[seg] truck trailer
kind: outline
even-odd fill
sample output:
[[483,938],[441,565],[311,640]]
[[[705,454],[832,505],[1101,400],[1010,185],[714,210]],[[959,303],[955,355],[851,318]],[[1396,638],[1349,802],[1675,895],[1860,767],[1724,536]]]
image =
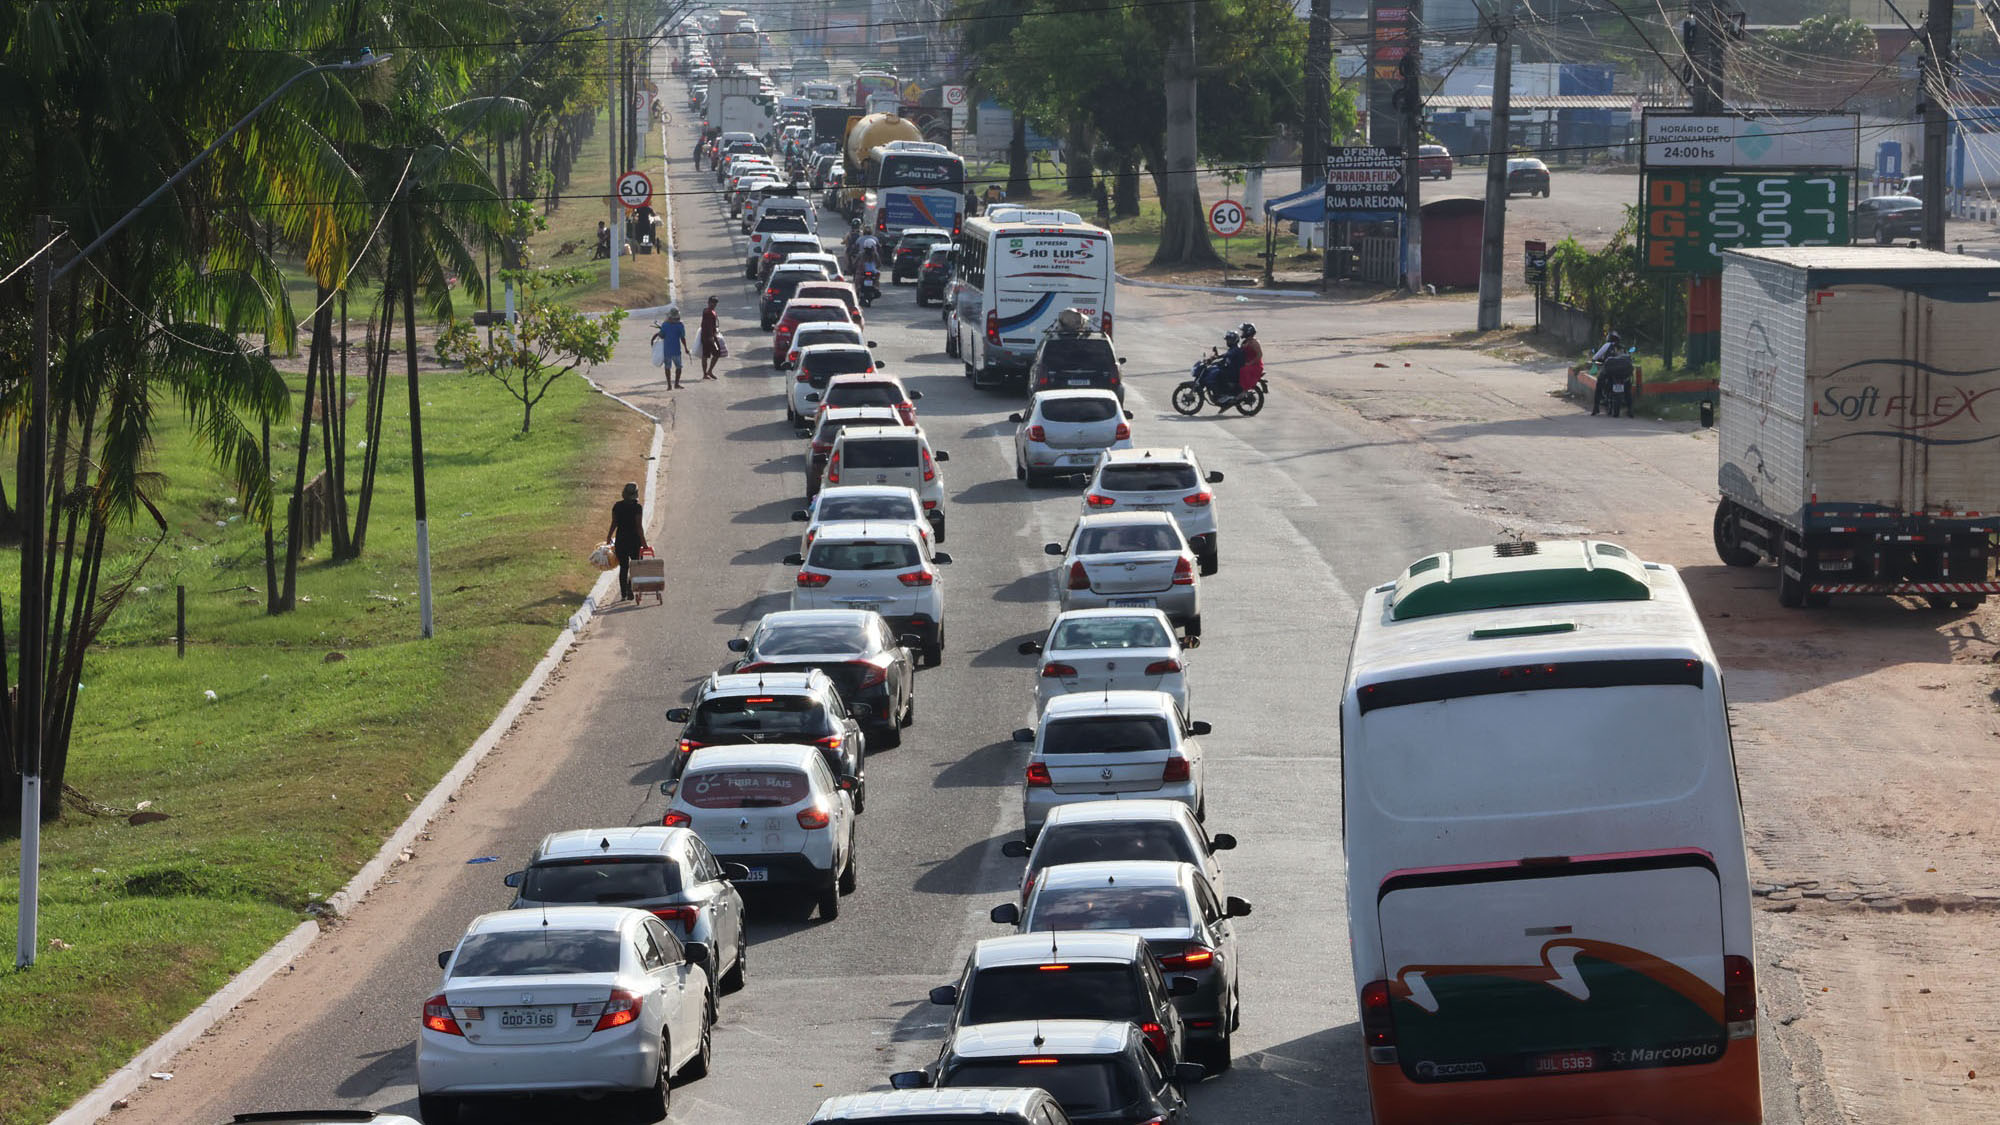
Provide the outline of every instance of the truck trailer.
[[1713,523],[1714,544],[1724,564],[1746,568],[1767,559],[1777,564],[1779,602],[1789,607],[1825,605],[1833,595],[1917,595],[1939,608],[1971,608],[2000,589],[1993,576],[1992,537],[2000,523],[2000,388],[2000,263],[1921,249],[1836,247],[1748,248],[1725,253],[1722,292],[1718,482],[1721,495]]

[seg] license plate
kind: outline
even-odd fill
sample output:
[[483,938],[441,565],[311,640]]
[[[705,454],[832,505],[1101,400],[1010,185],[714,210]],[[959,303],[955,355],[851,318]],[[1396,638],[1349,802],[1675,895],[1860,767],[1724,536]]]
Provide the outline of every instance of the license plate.
[[552,1028],[556,1026],[556,1012],[550,1008],[502,1008],[500,1014],[499,1025],[503,1028],[538,1029]]
[[1598,1068],[1597,1054],[1592,1051],[1551,1052],[1533,1059],[1533,1073],[1540,1074],[1579,1073],[1592,1071]]
[[1073,387],[1088,387],[1090,384],[1088,379],[1068,379],[1067,385]]
[[1822,560],[1816,563],[1816,568],[1823,571],[1848,571],[1854,569],[1854,562],[1850,560]]
[[843,600],[840,604],[845,608],[857,610],[872,610],[877,608],[883,603],[877,600],[857,599]]
[[1153,608],[1156,604],[1156,599],[1149,597],[1144,598],[1115,598],[1110,600],[1109,604],[1114,607]]
[[1063,456],[1063,463],[1069,465],[1083,465],[1094,464],[1098,457],[1094,454],[1072,454]]
[[1132,506],[1132,510],[1143,511],[1164,511],[1168,510],[1167,505],[1157,504],[1138,504]]
[[764,867],[749,867],[746,874],[739,882],[765,882],[769,881],[768,869]]
[[1611,392],[1619,394],[1625,393],[1626,389],[1626,384],[1622,383],[1615,383],[1611,385]]

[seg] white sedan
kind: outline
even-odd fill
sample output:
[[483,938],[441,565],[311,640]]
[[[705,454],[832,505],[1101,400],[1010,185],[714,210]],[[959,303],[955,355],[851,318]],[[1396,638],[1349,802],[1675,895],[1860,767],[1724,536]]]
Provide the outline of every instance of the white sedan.
[[438,954],[444,981],[423,1006],[417,1046],[417,1083],[420,1116],[431,1125],[454,1122],[467,1099],[529,1093],[612,1095],[627,1102],[632,1115],[658,1121],[670,1109],[670,1083],[674,1077],[701,1078],[709,1072],[714,1004],[707,946],[679,941],[665,924],[647,912],[616,906],[567,906],[484,914],[473,921],[455,949]]
[[1023,641],[1018,650],[1025,655],[1041,655],[1042,663],[1036,679],[1036,713],[1040,713],[1052,699],[1065,694],[1114,690],[1162,691],[1173,697],[1184,716],[1191,714],[1184,650],[1199,646],[1198,638],[1177,641],[1171,622],[1158,609],[1112,608],[1068,611],[1058,616],[1043,641]]

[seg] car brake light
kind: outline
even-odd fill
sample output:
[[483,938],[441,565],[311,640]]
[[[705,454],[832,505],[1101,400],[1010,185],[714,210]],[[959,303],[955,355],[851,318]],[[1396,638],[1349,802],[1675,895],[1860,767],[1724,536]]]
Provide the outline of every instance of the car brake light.
[[936,477],[936,472],[930,451],[925,447],[922,451],[923,467],[923,481],[933,481]]
[[1017,1065],[1026,1066],[1054,1066],[1060,1064],[1060,1059],[1053,1057],[1031,1057],[1017,1059]]
[[827,481],[831,484],[839,484],[840,476],[840,460],[838,452],[831,454],[827,467]]
[[675,924],[686,930],[691,929],[696,923],[699,913],[699,907],[688,905],[651,908],[650,913],[664,922]]
[[1040,672],[1041,676],[1047,678],[1074,677],[1078,675],[1076,668],[1067,664],[1056,662],[1049,662],[1044,665]]
[[613,989],[592,1031],[608,1030],[636,1021],[640,1012],[642,999],[639,995],[623,990]]
[[801,809],[796,815],[796,820],[801,828],[811,830],[826,828],[830,823],[830,814],[816,805]]
[[987,313],[985,334],[988,341],[992,343],[998,343],[1000,339],[997,311],[989,309]]
[[1046,439],[1045,429],[1040,425],[1030,425],[1025,432],[1026,439],[1033,442],[1044,442]]
[[1088,575],[1083,564],[1079,561],[1072,563],[1069,571],[1067,587],[1072,590],[1090,589],[1090,584]]
[[445,1034],[463,1036],[463,1031],[454,1017],[445,995],[439,994],[427,1000],[423,1005],[422,1024],[425,1029]]
[[1028,787],[1052,787],[1052,778],[1046,763],[1035,762],[1028,765],[1025,772],[1025,782]]
[[851,661],[851,665],[862,669],[860,687],[867,687],[877,686],[886,682],[887,676],[886,668],[867,661]]
[[771,288],[767,288],[764,293],[764,298],[768,300],[776,298],[778,294],[777,288],[773,287]]
[[801,370],[795,378],[795,382],[802,383],[809,383],[811,377],[808,372]]
[[1205,490],[1183,497],[1183,503],[1192,507],[1208,506],[1213,498],[1213,494]]
[[924,587],[933,586],[935,579],[934,574],[926,569],[898,574],[898,579],[903,585],[911,587]]
[[1106,337],[1110,337],[1113,333],[1113,314],[1107,309],[1101,316],[1101,330]]
[[838,735],[833,735],[814,740],[813,744],[827,750],[837,750],[843,745],[844,739]]
[[1129,425],[1122,421],[1118,423],[1114,436],[1115,440],[1128,440],[1131,436],[1131,431]]
[[923,508],[927,510],[933,510],[937,509],[939,505],[939,501],[933,500],[925,500],[922,504]]
[[1389,981],[1377,980],[1366,984],[1360,993],[1361,1020],[1365,1042],[1371,1063],[1390,1064],[1396,1062],[1394,1026],[1391,1010],[1391,999]]
[[1164,1058],[1169,1048],[1168,1039],[1162,1026],[1157,1023],[1151,1021],[1140,1024],[1140,1029],[1146,1038],[1149,1046],[1158,1055]]
[[1168,659],[1150,663],[1145,670],[1146,675],[1162,675],[1178,673],[1183,670],[1181,665],[1176,659]]
[[1185,782],[1190,780],[1191,775],[1190,764],[1187,758],[1173,754],[1167,758],[1164,766],[1162,778],[1162,782]]
[[1193,968],[1205,968],[1211,965],[1215,956],[1212,950],[1198,946],[1191,946],[1176,954],[1165,955],[1158,958],[1159,967],[1165,970],[1181,970]]
[[830,575],[811,572],[801,570],[796,577],[797,586],[809,588],[817,588],[826,586],[830,580]]
[[1117,502],[1115,498],[1093,493],[1087,495],[1085,499],[1086,504],[1091,507],[1104,508],[1114,506]]
[[691,823],[691,816],[682,810],[670,809],[663,814],[661,821],[662,826],[669,827],[688,827]]
[[1195,580],[1191,559],[1182,555],[1176,562],[1171,584],[1178,585],[1192,585]]
[[1728,1037],[1732,1039],[1746,1039],[1755,1036],[1756,995],[1753,965],[1748,958],[1738,955],[1729,955],[1724,957],[1724,1016]]
[[703,747],[704,743],[700,741],[686,738],[679,739],[678,749],[683,754],[690,753],[693,749]]

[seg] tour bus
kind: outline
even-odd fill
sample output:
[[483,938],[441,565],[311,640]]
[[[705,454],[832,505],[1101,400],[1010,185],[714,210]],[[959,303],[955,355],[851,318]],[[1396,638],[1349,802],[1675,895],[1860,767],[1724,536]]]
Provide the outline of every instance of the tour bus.
[[955,303],[955,349],[975,386],[989,386],[1008,379],[1024,379],[1043,333],[1065,309],[1076,308],[1091,327],[1112,335],[1115,280],[1112,233],[1084,221],[1076,212],[997,204],[963,223],[954,257]]
[[894,73],[878,70],[862,70],[856,74],[852,81],[852,97],[848,104],[866,106],[870,95],[883,93],[896,94],[899,89],[898,78]]
[[965,173],[963,158],[936,142],[897,140],[870,149],[863,167],[867,177],[863,223],[875,230],[886,249],[908,227],[933,227],[957,234],[961,227]]
[[1659,1125],[1731,1125],[1761,1121],[1750,904],[1735,768],[1720,670],[1678,572],[1601,541],[1530,541],[1432,554],[1364,596],[1342,702],[1341,761],[1349,929],[1374,1122],[1645,1121]]

